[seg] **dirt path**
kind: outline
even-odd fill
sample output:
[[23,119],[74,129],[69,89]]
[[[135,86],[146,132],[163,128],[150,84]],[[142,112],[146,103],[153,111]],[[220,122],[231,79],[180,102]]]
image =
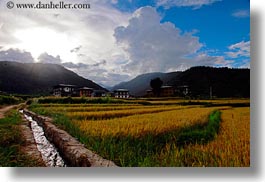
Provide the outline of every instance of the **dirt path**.
[[3,118],[4,118],[5,113],[14,108],[19,105],[11,105],[9,106],[5,106],[1,108],[0,109],[0,119]]

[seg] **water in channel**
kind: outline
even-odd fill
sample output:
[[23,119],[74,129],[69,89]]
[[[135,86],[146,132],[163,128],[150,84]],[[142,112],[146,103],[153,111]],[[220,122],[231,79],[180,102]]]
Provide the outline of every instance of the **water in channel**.
[[[34,136],[35,142],[36,140],[37,147],[41,154],[43,159],[47,166],[52,167],[66,167],[66,165],[56,148],[55,148],[53,144],[50,143],[47,139],[44,134],[43,128],[40,126],[39,126],[37,122],[32,119],[33,118],[29,116],[25,114],[24,113],[25,118],[31,123],[31,128]],[[23,112],[22,110],[21,112]]]

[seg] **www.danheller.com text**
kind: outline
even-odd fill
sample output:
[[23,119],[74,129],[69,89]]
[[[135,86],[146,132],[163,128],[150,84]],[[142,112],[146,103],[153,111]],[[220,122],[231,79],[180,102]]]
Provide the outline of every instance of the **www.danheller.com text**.
[[46,2],[39,1],[38,3],[15,3],[12,1],[10,1],[6,3],[7,8],[12,9],[12,8],[23,9],[90,9],[91,7],[92,6],[88,3],[84,4],[85,3],[79,3],[75,4],[69,3],[63,1],[57,2],[56,3],[52,1]]

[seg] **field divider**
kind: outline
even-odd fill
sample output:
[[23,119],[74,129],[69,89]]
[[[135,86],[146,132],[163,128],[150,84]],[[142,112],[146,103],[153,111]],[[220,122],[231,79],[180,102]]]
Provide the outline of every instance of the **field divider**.
[[206,125],[202,126],[192,126],[189,128],[185,129],[178,135],[177,142],[178,146],[182,146],[184,145],[197,143],[200,144],[204,144],[214,139],[214,137],[218,134],[220,126],[221,118],[221,112],[218,110],[214,110],[216,111],[211,112],[208,118],[208,122]]
[[157,108],[139,109],[121,110],[117,110],[101,112],[71,112],[66,114],[69,118],[80,119],[93,120],[97,120],[108,119],[125,117],[133,115],[150,114],[176,110],[183,109],[183,107],[173,107],[171,108]]
[[23,112],[28,115],[32,117],[35,121],[37,121],[39,125],[43,127],[43,128],[45,135],[49,141],[53,143],[58,150],[60,154],[67,163],[68,166],[75,167],[117,167],[115,163],[111,161],[107,160],[96,154],[84,147],[84,145],[82,144],[69,134],[66,131],[59,129],[52,123],[53,121],[51,118],[39,115],[33,112],[26,109],[24,109]]

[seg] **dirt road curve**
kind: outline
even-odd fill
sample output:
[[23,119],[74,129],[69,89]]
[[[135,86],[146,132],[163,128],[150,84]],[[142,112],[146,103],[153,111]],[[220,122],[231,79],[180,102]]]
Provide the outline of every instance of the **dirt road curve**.
[[3,118],[5,113],[11,109],[17,106],[18,105],[10,105],[12,106],[7,106],[0,108],[0,119]]

